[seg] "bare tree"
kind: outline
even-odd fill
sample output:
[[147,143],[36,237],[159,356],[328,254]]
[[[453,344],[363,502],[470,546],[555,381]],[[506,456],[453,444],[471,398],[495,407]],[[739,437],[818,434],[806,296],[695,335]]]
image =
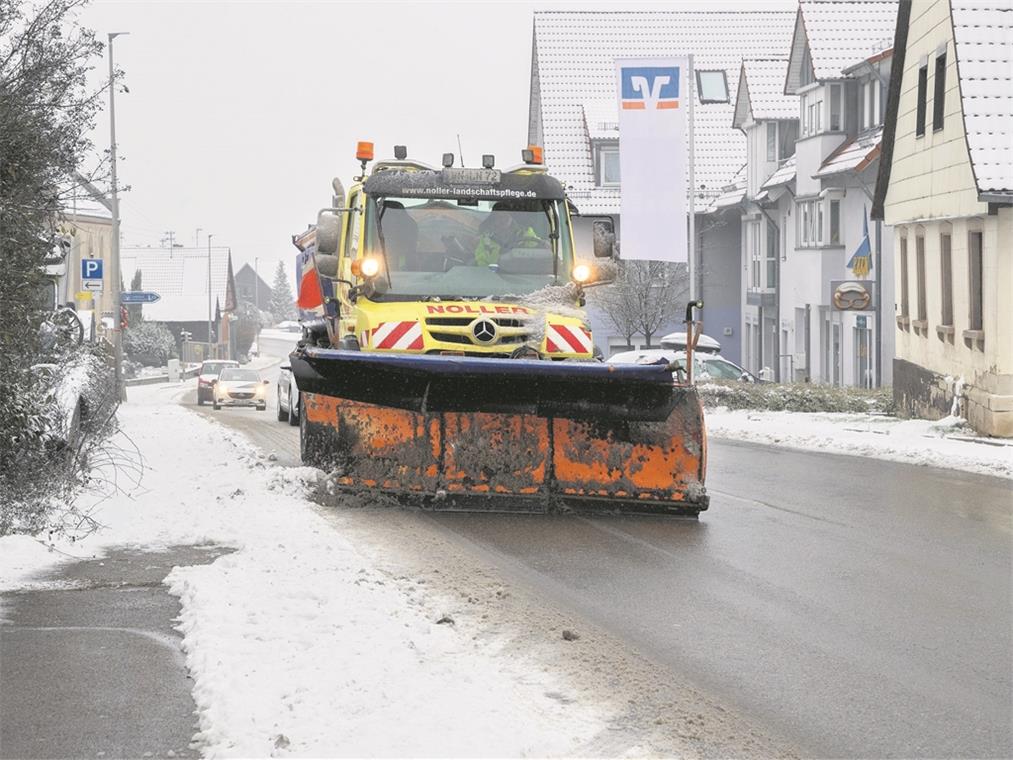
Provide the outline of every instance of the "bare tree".
[[609,322],[630,344],[634,335],[641,334],[649,348],[652,344],[652,339],[658,331],[680,313],[688,297],[689,287],[687,264],[652,261],[620,261],[618,268],[617,278],[614,283],[601,289],[595,296],[594,302],[602,308]]

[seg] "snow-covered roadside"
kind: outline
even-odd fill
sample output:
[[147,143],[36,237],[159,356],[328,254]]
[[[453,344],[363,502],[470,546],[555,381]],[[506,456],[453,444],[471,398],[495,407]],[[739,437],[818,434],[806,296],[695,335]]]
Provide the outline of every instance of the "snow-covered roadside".
[[865,456],[912,464],[946,468],[1013,479],[1013,446],[1007,441],[977,437],[962,419],[950,417],[939,421],[903,420],[882,415],[756,411],[719,408],[706,410],[706,424],[709,435],[720,438],[765,443],[808,451]]
[[[174,569],[166,582],[183,603],[180,627],[197,703],[202,751],[208,756],[327,755],[464,756],[587,755],[609,720],[609,708],[557,699],[566,689],[547,669],[506,654],[496,634],[470,635],[449,622],[437,623],[450,603],[411,579],[391,579],[368,548],[353,545],[320,517],[302,495],[304,484],[316,471],[275,468],[239,436],[166,400],[165,387],[131,388],[131,402],[120,409],[122,427],[143,454],[147,468],[142,486],[130,497],[118,494],[102,504],[94,515],[108,528],[76,544],[61,543],[59,550],[77,556],[93,556],[112,545],[136,545],[152,549],[183,544],[214,543],[237,549],[209,565]],[[25,537],[0,538],[0,588],[16,588],[30,570],[38,570],[62,557]]]

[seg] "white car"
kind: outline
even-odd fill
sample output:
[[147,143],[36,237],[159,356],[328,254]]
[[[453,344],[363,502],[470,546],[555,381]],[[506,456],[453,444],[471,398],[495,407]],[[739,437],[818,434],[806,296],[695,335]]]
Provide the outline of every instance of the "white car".
[[258,372],[251,369],[229,367],[222,370],[213,385],[213,408],[217,410],[224,406],[254,406],[260,411],[266,410],[267,403],[266,399],[268,384],[268,380],[262,380]]
[[277,421],[287,421],[291,426],[299,425],[300,405],[300,395],[289,364],[283,364],[280,368],[277,389]]
[[[760,382],[756,377],[740,366],[716,354],[696,352],[694,356],[694,380],[733,380],[745,382]],[[606,363],[623,364],[653,364],[663,360],[669,363],[678,360],[684,364],[686,356],[685,351],[677,351],[669,349],[643,349],[618,353],[608,359]]]
[[239,362],[231,360],[207,360],[202,363],[198,377],[197,394],[197,404],[201,406],[213,400],[213,386],[223,369],[231,367],[239,367]]

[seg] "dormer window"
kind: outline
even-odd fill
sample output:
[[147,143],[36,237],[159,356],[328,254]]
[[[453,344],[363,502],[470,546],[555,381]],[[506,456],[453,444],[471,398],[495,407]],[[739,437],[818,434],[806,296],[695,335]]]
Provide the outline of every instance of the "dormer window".
[[882,123],[881,114],[881,86],[877,76],[861,81],[858,86],[858,103],[860,128],[864,130],[878,126]]
[[724,70],[696,70],[696,81],[698,97],[701,104],[724,103],[729,103],[729,95],[726,74]]
[[596,173],[598,185],[602,187],[618,187],[620,183],[620,160],[619,147],[617,142],[598,143],[595,150],[596,166]]

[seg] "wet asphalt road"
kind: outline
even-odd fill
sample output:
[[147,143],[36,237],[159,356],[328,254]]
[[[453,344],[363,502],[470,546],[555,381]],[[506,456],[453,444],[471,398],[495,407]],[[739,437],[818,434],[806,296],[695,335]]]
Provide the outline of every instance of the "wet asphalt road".
[[[712,508],[698,520],[642,517],[556,518],[495,515],[419,514],[419,519],[432,521],[513,580],[594,622],[810,754],[823,757],[1013,757],[1013,490],[1006,480],[860,458],[801,452],[749,444],[711,441],[708,480]],[[275,420],[272,400],[267,413],[227,409],[215,417],[239,428],[286,464],[298,461],[298,430]],[[262,340],[265,349],[278,356],[282,348]]]

